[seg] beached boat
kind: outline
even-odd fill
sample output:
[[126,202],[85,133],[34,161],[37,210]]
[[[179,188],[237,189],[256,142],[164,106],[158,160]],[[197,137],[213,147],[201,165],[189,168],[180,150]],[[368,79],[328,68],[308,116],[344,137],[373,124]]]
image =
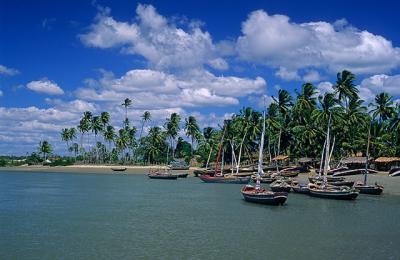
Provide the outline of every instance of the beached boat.
[[[326,176],[327,182],[330,183],[328,182],[333,182],[344,181],[345,179],[344,177],[340,177]],[[323,181],[323,177],[316,176],[314,177],[310,177],[308,178],[311,183],[313,183],[317,181]]]
[[147,174],[150,179],[161,179],[172,180],[176,180],[178,177],[178,175],[172,174],[167,170],[165,169],[155,169],[157,170],[150,169],[148,174]]
[[270,187],[272,191],[277,192],[290,192],[291,189],[291,185],[285,181],[281,179],[277,179],[277,180],[270,184]]
[[323,182],[319,185],[310,183],[308,186],[309,190],[309,195],[314,197],[330,199],[347,200],[351,200],[357,198],[359,191],[351,187],[345,186],[336,186],[328,185],[327,175],[329,168],[329,164],[331,155],[333,150],[330,149],[330,118],[329,120],[327,130],[326,138],[321,160],[321,167],[323,165]]
[[114,167],[110,169],[113,171],[122,172],[122,171],[126,171],[128,169],[125,167],[120,168],[122,167]]
[[[276,179],[277,178],[273,177],[270,175],[265,174],[265,175],[260,176],[259,179],[260,183],[265,183],[269,184],[275,181]],[[251,176],[251,178],[255,183],[257,179],[257,174],[255,174]]]
[[369,156],[370,133],[370,129],[369,128],[368,137],[367,150],[366,155],[367,159],[366,160],[364,174],[364,178],[362,182],[360,181],[355,184],[354,187],[356,189],[361,193],[363,194],[378,195],[382,194],[384,188],[383,186],[376,183],[373,185],[369,185],[367,184],[367,180],[369,172],[368,166]]
[[169,168],[172,170],[187,170],[189,169],[189,165],[184,161],[186,160],[180,159],[175,159],[174,161],[170,162]]
[[221,176],[201,175],[200,174],[199,178],[206,183],[217,183],[236,184],[246,184],[250,181],[250,177],[249,176],[245,177],[240,177],[226,174],[226,175]]
[[[333,176],[344,176],[357,175],[364,174],[365,170],[364,168],[362,169],[355,169],[340,171],[333,173]],[[368,169],[369,173],[377,173],[377,171],[372,169]]]
[[389,176],[393,177],[400,176],[400,168],[398,167],[394,168],[392,168],[389,172]]
[[265,112],[263,112],[263,129],[260,142],[259,155],[258,168],[256,176],[256,186],[248,185],[244,186],[241,190],[242,196],[244,197],[245,201],[270,205],[283,205],[287,199],[288,193],[284,192],[275,192],[269,191],[265,188],[261,186],[260,178],[264,174],[262,168],[262,159],[264,139],[265,127]]
[[309,188],[307,184],[303,184],[296,181],[293,181],[291,185],[292,190],[296,193],[305,194],[309,194]]

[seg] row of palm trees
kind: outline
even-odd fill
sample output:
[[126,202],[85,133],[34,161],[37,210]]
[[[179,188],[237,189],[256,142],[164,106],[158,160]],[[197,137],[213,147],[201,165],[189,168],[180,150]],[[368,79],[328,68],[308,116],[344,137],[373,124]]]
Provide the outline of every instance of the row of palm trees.
[[[374,102],[367,104],[359,98],[359,90],[355,84],[355,75],[346,70],[337,74],[337,79],[332,92],[319,95],[316,87],[310,83],[303,84],[300,90],[296,90],[294,99],[287,90],[280,90],[266,109],[266,124],[265,153],[270,162],[275,155],[286,154],[293,158],[306,157],[318,158],[324,144],[326,124],[331,117],[335,147],[333,157],[338,158],[367,152],[367,132],[371,131],[371,156],[400,156],[400,107],[387,92],[376,95]],[[136,127],[129,125],[128,110],[133,102],[128,98],[121,104],[125,109],[125,119],[122,126],[118,131],[110,123],[110,116],[108,112],[104,112],[97,116],[88,111],[84,113],[77,128],[63,129],[61,135],[69,150],[81,159],[88,162],[165,163],[179,157],[189,160],[193,158],[207,167],[210,162],[215,160],[220,143],[222,146],[222,159],[233,164],[238,169],[242,163],[254,163],[255,153],[258,148],[262,125],[262,117],[260,112],[248,107],[242,109],[224,122],[223,126],[216,128],[206,127],[201,131],[194,116],[190,116],[182,122],[180,114],[172,113],[163,126],[150,126],[147,136],[143,136],[145,126],[151,119],[151,114],[147,111],[141,116],[141,129],[138,137]],[[181,128],[190,140],[189,144],[179,135]],[[80,132],[80,144],[73,142]],[[86,136],[86,144],[83,143]]]

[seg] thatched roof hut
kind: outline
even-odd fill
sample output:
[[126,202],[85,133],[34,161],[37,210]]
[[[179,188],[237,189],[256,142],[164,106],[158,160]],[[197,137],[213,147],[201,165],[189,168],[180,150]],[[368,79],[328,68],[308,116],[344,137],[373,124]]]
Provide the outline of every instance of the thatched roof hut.
[[349,157],[344,159],[343,160],[342,158],[341,163],[346,165],[353,164],[366,164],[367,160],[367,157]]
[[379,158],[375,159],[375,163],[380,163],[385,164],[389,163],[400,162],[400,157],[377,157]]
[[376,167],[379,170],[388,170],[392,167],[394,166],[396,167],[400,165],[400,157],[378,157],[378,158],[374,160]]

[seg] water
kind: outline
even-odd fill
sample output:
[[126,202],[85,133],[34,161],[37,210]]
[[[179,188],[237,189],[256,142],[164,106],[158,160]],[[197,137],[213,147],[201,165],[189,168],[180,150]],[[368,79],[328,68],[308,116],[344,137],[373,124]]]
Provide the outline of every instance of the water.
[[398,244],[400,236],[400,196],[388,194],[378,197],[362,195],[355,201],[339,201],[319,199],[297,194],[290,194],[286,205],[282,207],[265,206],[243,202],[239,185],[206,184],[193,177],[176,180],[151,180],[143,175],[105,174],[13,173],[1,172],[0,180],[0,259],[119,259],[273,259],[400,259],[400,248]]

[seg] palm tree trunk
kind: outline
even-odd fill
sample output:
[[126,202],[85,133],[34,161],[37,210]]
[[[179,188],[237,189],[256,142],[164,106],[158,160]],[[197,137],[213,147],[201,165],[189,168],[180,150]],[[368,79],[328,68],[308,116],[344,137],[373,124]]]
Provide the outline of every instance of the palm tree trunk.
[[208,167],[211,155],[212,151],[212,147],[210,145],[210,150],[206,165],[206,169],[208,169]]

